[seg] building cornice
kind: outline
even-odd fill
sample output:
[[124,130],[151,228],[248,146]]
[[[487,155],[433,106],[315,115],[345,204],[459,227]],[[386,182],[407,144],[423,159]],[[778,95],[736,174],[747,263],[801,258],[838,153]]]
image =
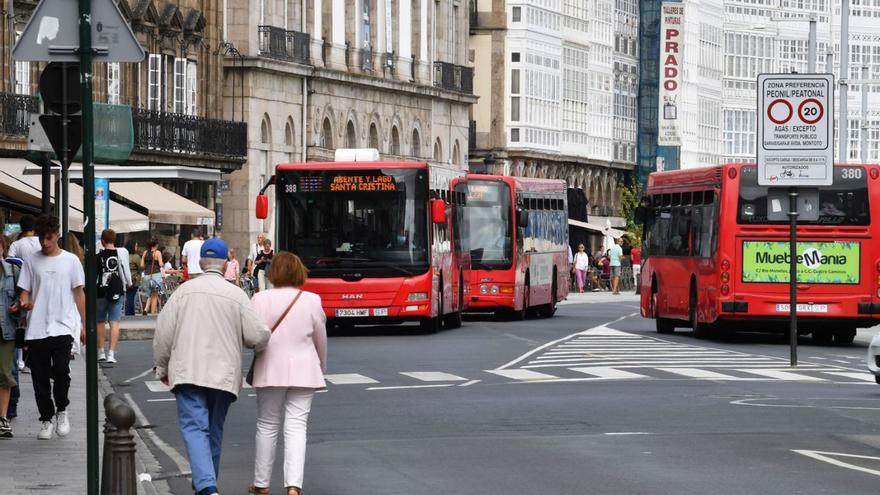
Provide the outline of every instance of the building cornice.
[[607,168],[623,171],[633,171],[636,165],[617,161],[608,161],[562,154],[520,149],[508,149],[476,150],[472,150],[469,154],[470,161],[478,160],[491,153],[495,159],[522,160],[540,160],[554,162],[561,164],[582,165]]

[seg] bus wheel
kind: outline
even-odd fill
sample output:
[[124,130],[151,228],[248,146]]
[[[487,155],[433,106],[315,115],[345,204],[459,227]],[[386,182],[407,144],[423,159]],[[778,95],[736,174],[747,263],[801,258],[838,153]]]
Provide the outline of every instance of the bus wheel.
[[834,343],[838,345],[845,345],[852,344],[857,333],[857,330],[853,328],[848,328],[834,333]]
[[658,334],[673,334],[675,329],[674,323],[670,320],[659,316],[659,300],[658,291],[652,291],[651,300],[652,310],[656,325],[656,330]]
[[552,284],[551,295],[551,300],[548,304],[544,305],[541,311],[541,316],[545,318],[549,318],[553,317],[556,311],[557,307],[557,295],[558,293],[556,277],[556,273],[554,270],[554,275]]
[[524,320],[528,317],[528,313],[530,298],[530,286],[528,277],[524,286],[523,293],[523,300],[522,309],[514,312],[514,316],[516,320]]
[[692,330],[695,337],[703,339],[708,337],[708,327],[705,325],[700,323],[698,319],[698,297],[695,285],[692,285],[690,290],[689,307],[689,322]]
[[444,317],[444,324],[447,329],[453,329],[460,328],[462,324],[463,293],[463,286],[461,276],[460,279],[458,297],[458,306],[456,311]]
[[438,333],[441,329],[443,321],[443,289],[442,279],[441,277],[439,291],[439,304],[438,315],[435,317],[429,317],[420,321],[420,328],[423,333],[429,333],[433,334]]

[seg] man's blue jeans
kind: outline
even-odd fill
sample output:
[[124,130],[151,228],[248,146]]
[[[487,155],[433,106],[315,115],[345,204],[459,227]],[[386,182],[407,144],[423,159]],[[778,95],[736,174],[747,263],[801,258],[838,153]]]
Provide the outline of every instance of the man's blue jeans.
[[217,489],[224,422],[229,406],[235,399],[234,395],[224,391],[191,385],[180,385],[173,389],[176,399],[180,431],[187,450],[192,472],[193,485],[198,495],[215,493]]

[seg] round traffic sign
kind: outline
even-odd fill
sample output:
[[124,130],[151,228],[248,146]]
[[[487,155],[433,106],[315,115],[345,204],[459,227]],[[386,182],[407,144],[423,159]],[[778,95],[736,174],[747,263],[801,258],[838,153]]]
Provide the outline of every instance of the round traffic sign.
[[767,116],[775,125],[782,125],[787,123],[793,116],[794,110],[791,104],[786,100],[780,98],[775,100],[768,105],[767,110]]
[[824,114],[824,107],[820,101],[814,98],[810,98],[801,102],[798,108],[798,115],[801,121],[810,125],[815,124],[823,118]]

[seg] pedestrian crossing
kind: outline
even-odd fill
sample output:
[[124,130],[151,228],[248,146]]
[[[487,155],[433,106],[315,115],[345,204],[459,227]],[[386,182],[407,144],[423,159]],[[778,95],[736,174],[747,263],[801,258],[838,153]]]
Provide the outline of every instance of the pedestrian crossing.
[[[628,333],[603,326],[599,326],[544,345],[498,368],[460,373],[437,370],[426,370],[366,373],[350,372],[324,375],[329,388],[340,390],[358,388],[370,391],[461,387],[482,384],[578,382],[619,382],[653,380],[692,380],[722,382],[797,382],[823,384],[875,384],[873,375],[850,368],[823,363],[801,362],[796,369],[790,368],[787,359],[669,341],[646,335]],[[145,381],[144,385],[151,392],[168,394],[170,388],[158,381]]]

